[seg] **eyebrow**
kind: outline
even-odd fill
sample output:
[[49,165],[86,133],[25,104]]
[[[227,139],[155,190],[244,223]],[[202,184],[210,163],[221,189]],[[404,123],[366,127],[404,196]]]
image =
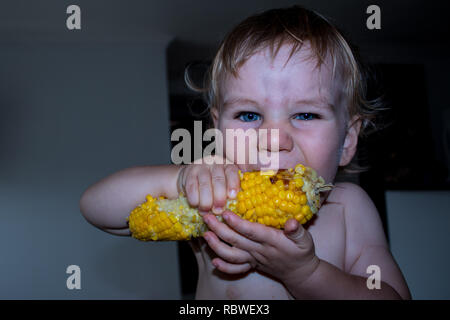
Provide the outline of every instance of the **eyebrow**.
[[233,99],[225,100],[223,104],[224,107],[228,105],[237,104],[237,103],[242,104],[250,104],[257,105],[259,104],[255,101],[250,99],[244,98],[235,98]]
[[311,105],[319,107],[325,107],[330,109],[335,112],[335,108],[334,104],[328,102],[321,99],[301,99],[294,102],[295,105]]
[[[301,99],[296,101],[295,100],[294,105],[306,105],[320,107],[325,107],[330,109],[335,112],[335,108],[334,104],[324,101],[320,99]],[[225,108],[225,106],[239,103],[240,104],[248,104],[257,105],[259,104],[255,101],[247,98],[233,98],[235,99],[231,99],[224,101],[223,105]]]

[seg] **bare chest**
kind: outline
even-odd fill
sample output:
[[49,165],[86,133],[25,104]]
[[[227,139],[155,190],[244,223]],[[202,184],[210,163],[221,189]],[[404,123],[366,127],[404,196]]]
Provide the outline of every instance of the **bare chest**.
[[344,270],[345,266],[346,232],[343,206],[336,204],[328,204],[323,206],[315,220],[309,225],[308,230],[313,238],[316,254],[319,258],[328,262],[343,270]]

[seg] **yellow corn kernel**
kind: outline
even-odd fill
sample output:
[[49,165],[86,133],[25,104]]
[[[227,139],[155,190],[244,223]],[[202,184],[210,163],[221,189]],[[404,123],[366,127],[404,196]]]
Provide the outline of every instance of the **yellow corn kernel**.
[[281,202],[280,200],[280,204],[279,208],[283,211],[287,211],[288,203],[286,201],[282,200]]
[[295,211],[295,204],[291,202],[288,202],[287,205],[286,211],[290,213],[294,213]]
[[281,202],[280,198],[279,197],[275,197],[273,200],[274,204],[275,207],[279,207]]
[[304,184],[304,183],[303,179],[299,178],[299,179],[295,181],[296,186],[297,188],[301,188]]
[[286,196],[285,197],[287,201],[292,201],[294,196],[294,192],[290,190],[286,192]]
[[239,214],[245,214],[246,210],[246,206],[245,206],[244,202],[240,201],[238,204],[237,209]]
[[255,208],[255,212],[258,217],[261,217],[264,213],[264,211],[262,207],[260,206],[259,206]]
[[253,208],[253,204],[250,198],[247,198],[245,201],[245,205],[247,209],[249,209]]
[[300,199],[299,203],[302,205],[305,205],[307,202],[307,197],[304,193],[300,195]]
[[309,215],[311,212],[311,210],[309,206],[307,205],[303,205],[301,211],[304,216],[305,216]]

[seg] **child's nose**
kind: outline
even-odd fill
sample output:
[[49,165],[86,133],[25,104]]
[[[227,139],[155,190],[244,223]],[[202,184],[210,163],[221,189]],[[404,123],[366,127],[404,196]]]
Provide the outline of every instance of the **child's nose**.
[[291,151],[293,147],[293,141],[291,136],[287,130],[279,126],[275,127],[271,126],[272,127],[259,127],[259,142],[258,146],[259,150],[266,150],[272,152]]

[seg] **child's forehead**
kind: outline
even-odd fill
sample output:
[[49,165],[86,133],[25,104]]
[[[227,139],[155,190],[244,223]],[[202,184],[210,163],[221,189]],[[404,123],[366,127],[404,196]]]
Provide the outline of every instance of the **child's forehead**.
[[[314,55],[308,43],[305,43],[299,51],[292,53],[292,46],[284,44],[274,56],[269,48],[264,48],[253,53],[240,67],[237,71],[237,77],[227,74],[223,82],[224,98],[229,95],[234,95],[247,92],[251,94],[262,93],[270,94],[277,93],[293,96],[297,95],[302,96],[306,94],[311,95],[319,95],[328,100],[335,100],[341,91],[342,82],[337,74],[333,74],[331,57],[328,55],[322,64],[318,66],[317,59]],[[338,101],[329,101],[335,103]]]
[[271,48],[267,46],[254,51],[247,60],[246,62],[251,63],[266,61],[270,61],[272,65],[279,67],[285,66],[288,62],[290,65],[294,65],[298,63],[308,63],[313,64],[317,61],[309,43],[310,42],[305,42],[301,47],[296,50],[293,45],[287,44],[282,45],[277,52],[275,48]]

